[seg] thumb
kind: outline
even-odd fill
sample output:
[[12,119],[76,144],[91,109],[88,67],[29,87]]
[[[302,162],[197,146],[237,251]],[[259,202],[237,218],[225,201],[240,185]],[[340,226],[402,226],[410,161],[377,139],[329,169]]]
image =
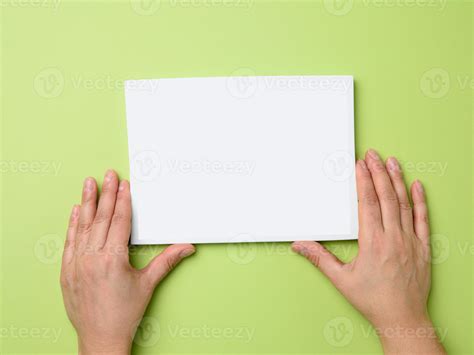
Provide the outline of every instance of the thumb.
[[297,241],[292,244],[292,249],[299,254],[305,257],[319,269],[336,287],[342,274],[344,263],[342,262],[334,255],[320,244],[312,241]]
[[143,269],[143,271],[147,279],[155,286],[182,260],[186,257],[192,255],[195,251],[195,247],[191,244],[175,244],[166,248],[149,263],[148,266]]

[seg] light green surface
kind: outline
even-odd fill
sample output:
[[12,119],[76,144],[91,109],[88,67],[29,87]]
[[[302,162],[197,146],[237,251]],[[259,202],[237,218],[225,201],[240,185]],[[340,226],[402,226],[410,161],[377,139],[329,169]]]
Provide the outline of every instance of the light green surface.
[[[471,2],[406,0],[247,2],[231,3],[223,0],[155,2],[91,2],[28,0],[1,0],[2,152],[1,327],[2,353],[74,353],[76,338],[64,312],[58,280],[60,250],[70,206],[79,200],[82,179],[89,174],[100,179],[106,168],[115,167],[124,178],[129,175],[122,81],[126,79],[230,75],[241,68],[248,68],[259,75],[352,74],[356,83],[356,144],[359,157],[370,146],[401,158],[409,181],[418,177],[426,184],[435,239],[432,295],[429,303],[431,316],[446,336],[444,342],[450,353],[472,353],[473,315],[472,161],[473,45],[473,6]],[[199,245],[196,255],[183,263],[157,290],[147,314],[156,332],[139,340],[135,353],[284,353],[381,352],[379,343],[365,321],[311,265],[289,251],[289,243],[239,246]],[[328,243],[341,258],[348,259],[358,250],[355,242]],[[132,261],[142,266],[159,248],[137,248]],[[331,327],[342,321],[348,331],[334,338]],[[45,87],[43,78],[55,79]],[[56,340],[52,331],[60,332]]]

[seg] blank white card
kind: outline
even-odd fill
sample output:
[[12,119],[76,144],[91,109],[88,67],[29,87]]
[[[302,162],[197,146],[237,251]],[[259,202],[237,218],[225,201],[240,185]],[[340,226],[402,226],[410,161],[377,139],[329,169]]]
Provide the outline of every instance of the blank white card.
[[202,243],[311,240],[337,240],[357,238],[357,204],[355,182],[353,79],[349,76],[245,76],[237,77],[189,78],[127,81],[125,85],[133,216],[131,244]]

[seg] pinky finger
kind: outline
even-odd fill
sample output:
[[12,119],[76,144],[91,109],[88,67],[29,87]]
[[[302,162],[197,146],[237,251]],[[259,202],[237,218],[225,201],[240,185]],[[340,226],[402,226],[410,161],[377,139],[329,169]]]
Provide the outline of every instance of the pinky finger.
[[67,235],[64,248],[63,257],[63,265],[69,264],[72,260],[74,256],[75,242],[78,227],[78,223],[80,212],[80,205],[74,205],[70,216],[68,229],[67,231]]
[[416,180],[411,187],[411,193],[413,201],[414,223],[415,234],[424,242],[428,242],[430,233],[429,227],[428,216],[428,209],[426,203],[424,188],[419,180]]

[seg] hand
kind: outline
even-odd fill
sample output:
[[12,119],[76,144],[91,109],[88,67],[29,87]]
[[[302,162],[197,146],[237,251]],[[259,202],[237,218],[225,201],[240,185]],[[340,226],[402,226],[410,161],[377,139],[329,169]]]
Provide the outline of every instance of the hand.
[[427,301],[430,289],[431,273],[428,214],[423,187],[418,180],[411,187],[413,209],[409,201],[400,166],[395,158],[388,158],[386,166],[375,151],[369,149],[364,160],[359,160],[356,165],[359,218],[359,249],[357,257],[350,263],[344,264],[317,242],[293,242],[293,250],[303,255],[324,273],[335,286],[372,324],[376,329],[386,353],[445,353],[436,336],[427,309]]
[[175,265],[185,257],[194,253],[194,247],[190,244],[173,245],[167,248],[152,260],[147,267],[141,270],[134,269],[129,263],[128,250],[128,242],[131,230],[131,208],[129,183],[124,180],[119,183],[118,177],[114,171],[108,171],[105,177],[101,195],[97,207],[97,184],[91,177],[85,180],[82,195],[82,205],[73,207],[70,219],[62,262],[61,283],[64,301],[68,316],[76,330],[78,335],[79,350],[80,354],[101,353],[129,353],[135,332],[150,300],[155,287]]

